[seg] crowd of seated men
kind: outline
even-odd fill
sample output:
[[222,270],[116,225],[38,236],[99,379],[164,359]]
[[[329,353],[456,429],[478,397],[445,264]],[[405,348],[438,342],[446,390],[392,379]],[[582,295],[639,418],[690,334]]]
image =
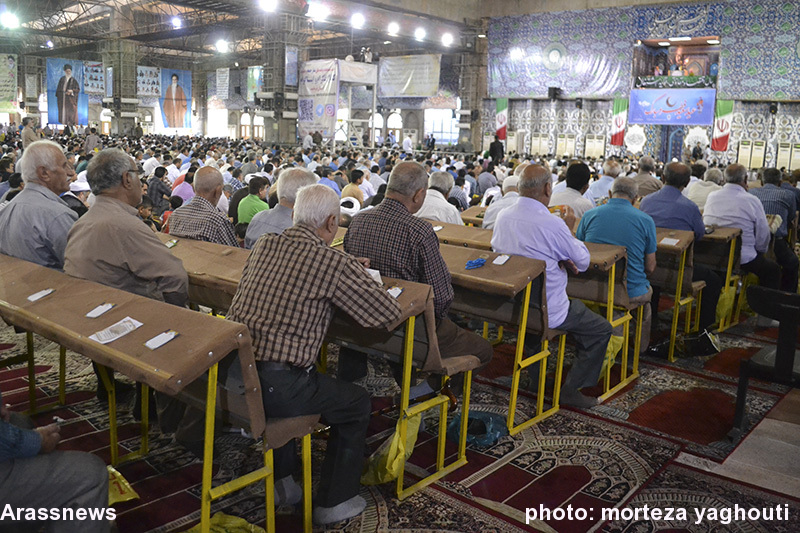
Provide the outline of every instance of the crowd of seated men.
[[[484,226],[493,230],[492,247],[497,251],[545,260],[549,326],[568,332],[577,350],[562,388],[561,404],[586,408],[599,402],[581,391],[597,384],[612,329],[605,318],[566,296],[567,273],[584,271],[590,263],[585,241],[626,246],[629,300],[645,307],[642,351],[647,351],[660,291],[647,280],[656,265],[656,227],[693,231],[696,240],[704,238],[708,225],[742,229],[741,270],[757,275],[761,285],[797,292],[799,263],[790,238],[800,203],[797,179],[777,169],[764,169],[760,177],[763,185],[749,192],[749,170],[735,163],[725,167],[702,160],[660,164],[651,157],[571,160],[498,153],[454,154],[387,149],[331,149],[311,142],[297,148],[226,139],[150,136],[92,138],[58,135],[26,144],[8,138],[0,162],[0,253],[178,306],[188,304],[188,277],[183,267],[156,236],[155,232],[252,250],[227,318],[247,325],[251,332],[268,416],[281,417],[319,413],[331,429],[314,508],[314,521],[324,525],[360,514],[367,503],[357,494],[371,404],[366,390],[353,382],[366,375],[366,356],[354,349],[341,349],[337,378],[316,373],[314,363],[336,307],[364,326],[381,328],[398,320],[398,303],[372,282],[365,265],[391,277],[429,284],[433,288],[436,334],[443,358],[473,354],[485,368],[494,353],[488,341],[457,324],[449,310],[454,290],[432,226],[421,218],[460,224],[460,212],[472,205],[486,205]],[[107,482],[102,462],[89,454],[57,451],[58,426],[35,428],[0,406],[0,500],[22,505],[103,506]],[[203,414],[161,393],[154,401],[159,428],[200,458],[203,452]],[[696,263],[692,279],[704,281],[699,334],[693,337],[692,354],[705,355],[716,351],[712,334],[722,274]],[[276,451],[276,502],[297,504],[302,491],[292,476],[295,451],[291,443]],[[431,392],[436,377],[415,376],[412,397]],[[348,225],[343,250],[329,247],[339,227]],[[108,531],[108,521],[81,524],[81,531]],[[766,215],[781,216],[772,233]],[[98,379],[98,400],[106,397],[102,381]],[[400,367],[392,366],[399,381]]]

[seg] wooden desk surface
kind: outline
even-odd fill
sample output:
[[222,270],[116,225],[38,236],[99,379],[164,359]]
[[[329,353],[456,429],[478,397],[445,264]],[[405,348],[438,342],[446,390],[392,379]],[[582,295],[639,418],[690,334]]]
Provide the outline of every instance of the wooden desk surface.
[[740,228],[715,227],[713,232],[705,235],[698,243],[705,241],[728,243],[735,238],[740,236],[742,232]]
[[471,224],[476,227],[481,227],[486,209],[486,207],[478,206],[472,206],[461,213],[461,217],[465,224]]
[[454,245],[483,250],[491,251],[491,246],[492,230],[453,224],[439,222],[429,220],[435,229],[441,227],[436,233],[440,243]]
[[[487,293],[500,295],[512,298],[524,289],[529,282],[543,274],[546,267],[545,262],[520,256],[510,256],[504,265],[493,264],[494,259],[502,254],[471,248],[442,244],[440,250],[451,274],[453,285]],[[487,261],[482,267],[469,270],[465,269],[467,261],[482,258]]]
[[[90,281],[78,279],[48,268],[0,254],[0,270],[4,273],[0,282],[0,316],[9,323],[38,334],[87,357],[101,365],[109,367],[166,394],[175,395],[234,350],[238,350],[243,372],[249,416],[255,434],[263,433],[264,413],[258,376],[255,370],[251,339],[248,330],[244,325],[164,303]],[[128,316],[141,322],[142,326],[105,345],[87,338]],[[174,330],[179,335],[154,351],[146,347],[144,343],[167,330]],[[114,303],[113,308],[93,320],[84,315],[102,303]],[[28,300],[28,296],[45,289],[55,289],[52,293],[34,302]]]
[[[657,251],[672,254],[679,254],[688,248],[694,241],[694,233],[690,231],[680,230],[675,230],[664,228],[656,228]],[[663,241],[666,239],[678,240],[674,243],[667,243]]]

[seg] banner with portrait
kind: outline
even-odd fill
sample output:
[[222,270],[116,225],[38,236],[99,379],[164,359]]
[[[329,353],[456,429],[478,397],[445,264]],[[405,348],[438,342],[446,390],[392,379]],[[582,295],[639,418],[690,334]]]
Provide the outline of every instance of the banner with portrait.
[[8,54],[0,66],[0,112],[5,113],[16,113],[19,111],[17,98],[18,82],[17,55]]
[[102,95],[105,93],[105,74],[103,64],[102,62],[87,62],[84,63],[84,93]]
[[247,80],[247,89],[246,100],[250,102],[254,101],[254,94],[261,91],[262,85],[263,68],[259,66],[248,67]]
[[298,110],[298,125],[301,137],[318,130],[326,138],[332,137],[335,132],[338,107],[338,92],[339,88],[337,59],[305,61],[300,71]]
[[137,96],[150,96],[161,97],[161,79],[160,68],[143,66],[139,65],[137,68]]
[[88,96],[82,89],[84,85],[84,66],[82,61],[54,58],[48,58],[46,64],[46,83],[48,102],[48,124],[60,124],[73,126],[78,125],[88,125]]
[[160,103],[164,127],[170,129],[191,128],[191,103],[192,75],[191,71],[163,68],[161,72],[161,79],[162,95]]

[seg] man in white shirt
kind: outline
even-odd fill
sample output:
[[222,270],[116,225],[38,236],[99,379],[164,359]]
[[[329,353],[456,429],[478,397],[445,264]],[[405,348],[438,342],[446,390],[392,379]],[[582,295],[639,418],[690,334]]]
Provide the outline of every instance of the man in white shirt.
[[408,154],[413,154],[413,142],[410,133],[403,142],[403,150]]
[[159,152],[155,152],[153,156],[147,159],[143,164],[143,169],[145,176],[149,177],[152,175],[156,168],[160,166],[161,156]]
[[[742,271],[753,273],[758,276],[760,285],[777,290],[780,290],[781,268],[777,263],[766,258],[765,254],[769,245],[771,234],[762,202],[753,195],[747,192],[747,168],[739,164],[732,164],[727,167],[724,173],[726,182],[722,189],[708,195],[702,219],[706,225],[715,225],[723,227],[734,227],[742,229],[741,266]],[[759,319],[759,325],[772,325],[767,321]]]
[[176,179],[180,176],[180,172],[179,165],[181,165],[181,161],[179,158],[175,158],[170,165],[166,167],[167,173],[167,178],[169,179],[170,183],[174,183]]
[[567,170],[566,187],[564,190],[554,193],[550,199],[550,206],[567,205],[571,208],[577,218],[582,218],[585,213],[594,207],[593,203],[583,196],[589,188],[590,171],[589,167],[583,163],[573,163]]
[[[503,210],[498,216],[491,243],[495,252],[525,256],[546,261],[546,292],[549,327],[566,331],[572,334],[577,348],[576,357],[561,390],[560,404],[587,408],[598,404],[598,400],[581,394],[580,389],[596,385],[605,359],[606,348],[612,333],[611,325],[602,317],[588,310],[580,300],[569,300],[566,293],[567,279],[567,270],[576,273],[588,269],[590,257],[587,247],[572,235],[571,229],[575,223],[575,216],[568,207],[559,218],[547,210],[553,186],[549,170],[539,165],[530,165],[521,174],[518,187],[520,196],[515,204]],[[538,364],[530,367],[538,369]]]
[[454,184],[454,180],[451,174],[447,172],[439,171],[431,174],[428,180],[428,189],[422,206],[414,215],[418,217],[441,222],[463,225],[458,209],[453,205],[448,202],[447,197]]
[[363,178],[358,185],[358,189],[359,188],[363,194],[364,202],[370,198],[376,194],[376,190],[373,186],[368,180],[368,174],[363,171],[358,169],[354,169],[350,174],[354,176],[357,175]]
[[610,159],[603,164],[602,173],[599,179],[589,186],[589,192],[594,199],[596,201],[603,197],[608,198],[612,195],[610,193],[614,180],[618,177],[622,171],[622,166],[616,161]]
[[[502,186],[503,197],[499,198],[495,198],[489,205],[484,213],[483,221],[481,227],[485,229],[493,229],[498,215],[504,209],[516,203],[519,197],[518,186],[519,179],[515,170],[515,175],[505,179]],[[517,167],[518,168],[522,167],[522,170],[529,165],[525,164]]]
[[690,191],[685,193],[686,197],[697,205],[701,212],[704,210],[707,199],[711,193],[721,190],[724,182],[724,176],[722,171],[717,168],[711,168],[704,172],[703,181],[697,181]]
[[303,139],[302,146],[304,150],[308,149],[312,149],[314,145],[313,138],[310,132],[308,132],[304,137]]

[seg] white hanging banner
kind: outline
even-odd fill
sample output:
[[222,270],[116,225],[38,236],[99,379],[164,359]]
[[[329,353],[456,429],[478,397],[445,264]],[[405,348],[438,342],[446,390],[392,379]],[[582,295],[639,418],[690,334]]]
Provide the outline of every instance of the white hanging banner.
[[348,82],[366,85],[373,85],[377,83],[378,75],[378,66],[368,63],[349,61],[339,61],[339,78],[341,82]]
[[216,94],[218,98],[224,99],[228,99],[229,94],[230,76],[230,68],[217,68],[216,71]]
[[438,93],[441,62],[441,54],[419,55],[381,58],[379,62],[379,97],[429,97],[434,96]]
[[318,130],[326,138],[332,138],[335,132],[338,107],[339,73],[339,67],[335,59],[329,60],[318,60],[304,62],[300,70],[298,109],[298,125],[301,137]]

